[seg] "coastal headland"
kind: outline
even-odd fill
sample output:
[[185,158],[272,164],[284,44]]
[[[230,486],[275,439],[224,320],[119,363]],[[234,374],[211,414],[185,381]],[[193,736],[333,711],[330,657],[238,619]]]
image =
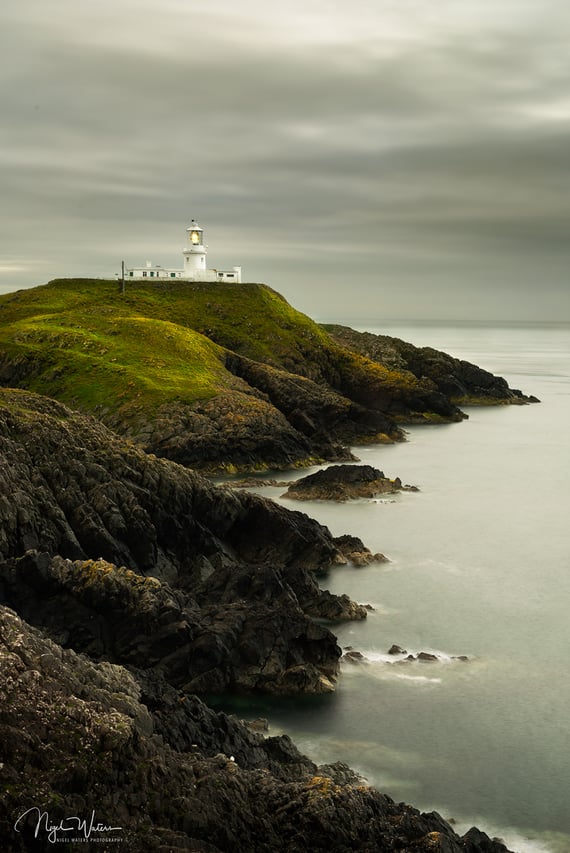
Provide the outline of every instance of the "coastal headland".
[[205,701],[212,694],[306,695],[332,692],[338,680],[342,653],[333,632],[336,621],[366,618],[367,606],[320,589],[317,577],[342,563],[381,560],[352,535],[337,537],[307,515],[226,485],[215,485],[203,475],[282,469],[351,460],[351,443],[404,441],[404,424],[461,421],[460,403],[520,403],[532,400],[480,368],[398,342],[380,341],[389,358],[338,328],[327,330],[298,312],[266,285],[132,285],[121,295],[116,282],[63,280],[0,298],[0,720],[0,838],[10,851],[49,849],[52,834],[70,842],[72,830],[99,848],[104,837],[115,851],[219,851],[377,850],[505,853],[506,846],[474,828],[461,838],[437,813],[424,814],[373,789],[342,763],[319,768],[285,736],[264,736],[236,718],[210,709]]

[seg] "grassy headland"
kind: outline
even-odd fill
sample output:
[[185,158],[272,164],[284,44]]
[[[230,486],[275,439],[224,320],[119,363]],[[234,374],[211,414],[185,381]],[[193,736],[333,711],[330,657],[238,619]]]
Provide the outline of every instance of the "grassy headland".
[[[68,278],[0,297],[0,382],[38,392],[96,416],[114,428],[140,441],[146,448],[186,463],[213,466],[226,462],[241,468],[298,463],[304,459],[339,457],[338,442],[398,439],[402,435],[395,421],[453,420],[462,417],[449,401],[411,371],[377,362],[334,340],[323,328],[289,305],[283,297],[264,284],[162,282],[128,283],[123,295],[116,281]],[[206,449],[206,433],[215,434],[218,446]],[[190,450],[193,441],[201,450]]]

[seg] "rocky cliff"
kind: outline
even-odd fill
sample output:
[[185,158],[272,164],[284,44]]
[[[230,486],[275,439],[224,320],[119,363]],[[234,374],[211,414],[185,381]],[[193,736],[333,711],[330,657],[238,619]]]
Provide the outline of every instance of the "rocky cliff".
[[352,537],[333,538],[328,530],[301,513],[288,511],[260,498],[214,486],[199,475],[172,462],[153,457],[108,431],[100,422],[72,411],[59,403],[21,390],[0,391],[0,781],[0,837],[4,850],[47,851],[58,841],[66,849],[95,849],[237,853],[314,850],[391,850],[451,853],[504,853],[504,846],[474,829],[461,839],[436,813],[424,814],[369,788],[345,766],[317,767],[285,737],[262,737],[234,718],[210,710],[194,695],[198,691],[263,691],[277,694],[327,692],[334,687],[341,652],[331,631],[309,618],[362,618],[366,612],[347,598],[320,591],[311,570],[322,570],[365,548]]
[[[409,422],[458,421],[464,417],[451,397],[457,397],[456,370],[446,365],[442,381],[429,378],[436,373],[428,354],[417,351],[413,365],[410,356],[380,356],[377,348],[365,354],[354,335],[343,341],[337,330],[333,336],[296,310],[265,284],[131,284],[121,296],[115,283],[95,280],[58,280],[44,286],[0,297],[0,384],[39,392],[98,418],[115,431],[134,440],[147,451],[191,467],[216,471],[285,468],[318,460],[341,461],[351,457],[346,445],[365,442],[402,440],[401,424]],[[481,394],[494,402],[514,397],[504,380],[482,391],[489,374],[477,385]]]
[[52,850],[58,841],[64,849],[108,849],[144,853],[190,850],[206,853],[275,853],[279,851],[369,851],[388,850],[451,853],[505,853],[506,847],[474,829],[461,838],[437,813],[423,814],[368,787],[343,765],[317,767],[298,752],[287,737],[265,738],[254,734],[236,720],[210,710],[197,699],[178,692],[163,681],[130,673],[122,667],[104,662],[96,664],[70,650],[65,650],[30,627],[12,611],[0,606],[0,741],[2,745],[0,816],[0,837],[4,849],[15,852]]
[[527,396],[517,389],[511,389],[505,379],[497,376],[471,363],[430,347],[417,347],[398,338],[357,331],[341,325],[327,325],[323,326],[334,340],[343,346],[368,358],[374,362],[388,366],[397,371],[407,372],[457,405],[490,405],[498,403],[522,404],[539,401],[533,396]]
[[321,692],[333,689],[340,651],[332,634],[308,617],[363,618],[367,613],[344,597],[335,597],[320,590],[312,573],[347,559],[327,529],[300,512],[292,512],[256,496],[214,486],[197,474],[168,461],[156,459],[118,438],[96,420],[82,416],[55,402],[19,390],[0,392],[0,447],[4,461],[0,473],[0,574],[2,598],[30,621],[49,630],[59,641],[95,658],[156,668],[166,672],[171,682],[190,691],[261,690],[268,692]]

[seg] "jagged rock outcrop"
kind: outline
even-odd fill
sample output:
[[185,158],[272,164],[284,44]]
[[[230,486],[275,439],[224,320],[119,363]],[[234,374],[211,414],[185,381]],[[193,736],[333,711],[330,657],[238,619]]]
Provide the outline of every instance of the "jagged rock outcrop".
[[0,470],[0,557],[18,556],[30,548],[75,559],[100,558],[183,585],[194,581],[209,565],[210,558],[219,564],[224,558],[253,563],[273,562],[277,565],[301,564],[309,568],[326,566],[343,559],[328,530],[302,512],[292,512],[258,496],[214,485],[192,471],[148,455],[113,434],[95,419],[79,415],[61,404],[27,392],[0,390],[0,448],[5,462]]
[[160,406],[150,419],[142,413],[139,417],[127,419],[112,415],[105,418],[106,423],[119,434],[130,436],[146,451],[198,470],[220,471],[236,469],[246,471],[255,470],[261,465],[281,470],[293,466],[301,460],[313,458],[347,459],[347,449],[329,442],[317,448],[311,438],[298,429],[280,411],[261,395],[257,396],[227,390],[222,395],[191,405],[176,401]]
[[497,376],[471,363],[430,347],[417,347],[400,339],[384,335],[377,335],[367,332],[359,332],[341,325],[325,325],[326,330],[340,345],[363,355],[369,359],[398,371],[406,371],[424,383],[425,387],[442,394],[453,403],[464,405],[488,403],[519,403],[538,402],[537,397],[524,395],[519,389],[511,389],[505,379]]
[[[16,609],[28,622],[41,627],[67,647],[86,653],[92,658],[161,672],[168,682],[188,692],[215,693],[231,690],[272,693],[319,693],[332,691],[338,674],[340,651],[332,634],[306,617],[292,588],[284,580],[281,571],[267,567],[230,569],[231,580],[215,575],[213,585],[204,582],[193,597],[151,577],[143,577],[127,569],[117,567],[104,561],[72,561],[28,551],[23,557],[0,563],[0,599]],[[315,607],[318,616],[329,615],[337,597],[331,596],[330,609]],[[337,606],[340,615],[353,603],[339,599]],[[303,583],[303,569],[297,571]]]
[[5,601],[64,643],[98,658],[161,669],[171,682],[189,691],[262,690],[273,693],[320,692],[333,689],[340,651],[332,634],[308,618],[362,618],[367,613],[348,599],[321,592],[307,570],[321,570],[347,559],[327,529],[302,513],[293,512],[257,496],[215,486],[190,470],[149,456],[115,436],[95,420],[74,413],[62,405],[26,392],[0,391],[0,449],[4,455],[0,476],[0,593]]
[[333,465],[292,482],[284,496],[300,500],[329,500],[342,502],[347,500],[359,498],[373,498],[383,494],[395,493],[402,490],[411,491],[418,491],[417,487],[402,484],[400,478],[391,479],[386,477],[383,472],[369,465]]
[[333,383],[341,379],[331,373],[328,360],[323,355],[323,363],[318,382],[304,375],[302,363],[296,366],[297,372],[289,372],[246,358],[235,353],[228,353],[225,364],[233,374],[245,380],[249,386],[261,391],[274,407],[283,414],[294,428],[311,439],[312,446],[328,460],[340,455],[339,440],[350,442],[366,437],[371,438],[380,435],[402,438],[393,420],[372,397],[362,406],[356,399],[360,394],[340,394]]
[[12,611],[0,606],[0,740],[3,750],[0,771],[3,793],[0,799],[0,835],[5,849],[16,852],[51,849],[53,840],[80,838],[98,847],[108,846],[126,853],[192,850],[207,853],[268,853],[299,850],[376,853],[381,850],[453,853],[505,853],[505,846],[474,829],[461,838],[437,813],[423,814],[364,785],[343,764],[319,768],[299,754],[288,738],[262,738],[231,718],[215,714],[195,699],[176,694],[167,684],[163,694],[159,683],[143,686],[123,668],[108,663],[96,664],[70,650],[64,650],[29,627]]

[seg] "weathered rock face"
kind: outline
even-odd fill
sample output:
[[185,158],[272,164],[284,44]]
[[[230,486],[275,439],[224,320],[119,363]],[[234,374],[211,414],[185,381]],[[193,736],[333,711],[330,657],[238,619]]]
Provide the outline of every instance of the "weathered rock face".
[[[245,380],[249,386],[261,391],[276,409],[282,412],[292,426],[311,439],[312,446],[322,453],[326,459],[334,459],[335,448],[338,457],[338,447],[334,444],[340,440],[354,443],[355,439],[383,435],[398,438],[402,437],[392,418],[376,404],[373,395],[367,405],[363,405],[358,402],[359,391],[341,394],[334,383],[338,379],[324,354],[318,382],[303,374],[303,364],[296,365],[297,372],[287,372],[263,363],[256,362],[234,353],[229,353],[225,364],[233,374]],[[327,383],[329,377],[332,383]]]
[[232,584],[217,576],[213,585],[206,582],[196,594],[202,602],[151,577],[144,577],[102,561],[72,561],[28,551],[23,557],[0,564],[1,598],[30,622],[41,627],[67,647],[86,653],[92,658],[161,672],[168,682],[189,692],[258,691],[275,694],[296,692],[311,693],[331,692],[336,681],[340,651],[332,634],[306,617],[292,589],[283,579],[280,571],[266,567],[255,569],[231,568]]
[[366,332],[358,332],[348,327],[336,325],[326,325],[327,331],[339,344],[363,355],[371,360],[399,371],[408,371],[415,377],[423,381],[426,387],[445,396],[448,400],[464,405],[482,403],[517,403],[538,402],[536,397],[526,396],[519,390],[510,388],[506,380],[464,360],[458,359],[444,352],[428,347],[417,347],[400,339]]
[[[89,838],[95,843],[109,838],[108,846],[121,852],[190,850],[212,853],[274,853],[279,850],[362,851],[394,850],[451,853],[506,853],[504,845],[473,829],[461,839],[437,813],[423,814],[362,784],[345,765],[318,768],[300,754],[286,737],[264,739],[229,717],[212,712],[195,698],[183,696],[158,679],[142,684],[122,667],[106,663],[96,664],[70,650],[64,650],[29,627],[12,611],[0,606],[0,740],[2,748],[0,815],[0,835],[5,849],[17,852],[51,849],[49,837],[70,839],[64,830],[71,826],[75,837]],[[117,829],[96,829],[100,825]]]
[[0,557],[17,556],[32,548],[75,559],[97,557],[182,584],[193,581],[211,558],[220,561],[220,555],[252,563],[274,561],[276,565],[302,564],[314,568],[334,563],[341,557],[328,530],[301,512],[291,512],[257,496],[215,486],[197,474],[169,462],[150,457],[117,437],[97,421],[80,415],[55,402],[26,392],[4,390],[0,394],[0,446],[5,462],[0,472]]
[[340,651],[332,634],[308,618],[362,618],[366,613],[348,599],[324,594],[307,573],[308,568],[321,569],[346,559],[327,529],[300,512],[291,512],[264,499],[215,486],[187,469],[149,456],[115,436],[95,420],[76,415],[61,405],[24,392],[1,392],[0,439],[4,462],[1,472],[0,596],[30,621],[49,630],[59,641],[94,657],[162,671],[172,683],[189,691],[258,690],[275,693],[320,692],[333,689]]
[[222,395],[190,406],[176,401],[160,407],[151,420],[141,419],[132,427],[122,423],[120,418],[107,418],[108,425],[120,434],[128,434],[148,452],[196,469],[221,471],[228,467],[246,471],[255,469],[261,464],[277,469],[284,469],[314,455],[326,458],[345,458],[347,451],[343,448],[323,447],[319,449],[276,408],[260,395],[226,392]]
[[402,490],[417,491],[417,487],[402,484],[399,478],[392,479],[385,477],[383,472],[368,465],[333,465],[298,480],[291,484],[285,496],[299,500],[323,500],[344,501],[357,498],[373,498],[383,494],[395,493]]

